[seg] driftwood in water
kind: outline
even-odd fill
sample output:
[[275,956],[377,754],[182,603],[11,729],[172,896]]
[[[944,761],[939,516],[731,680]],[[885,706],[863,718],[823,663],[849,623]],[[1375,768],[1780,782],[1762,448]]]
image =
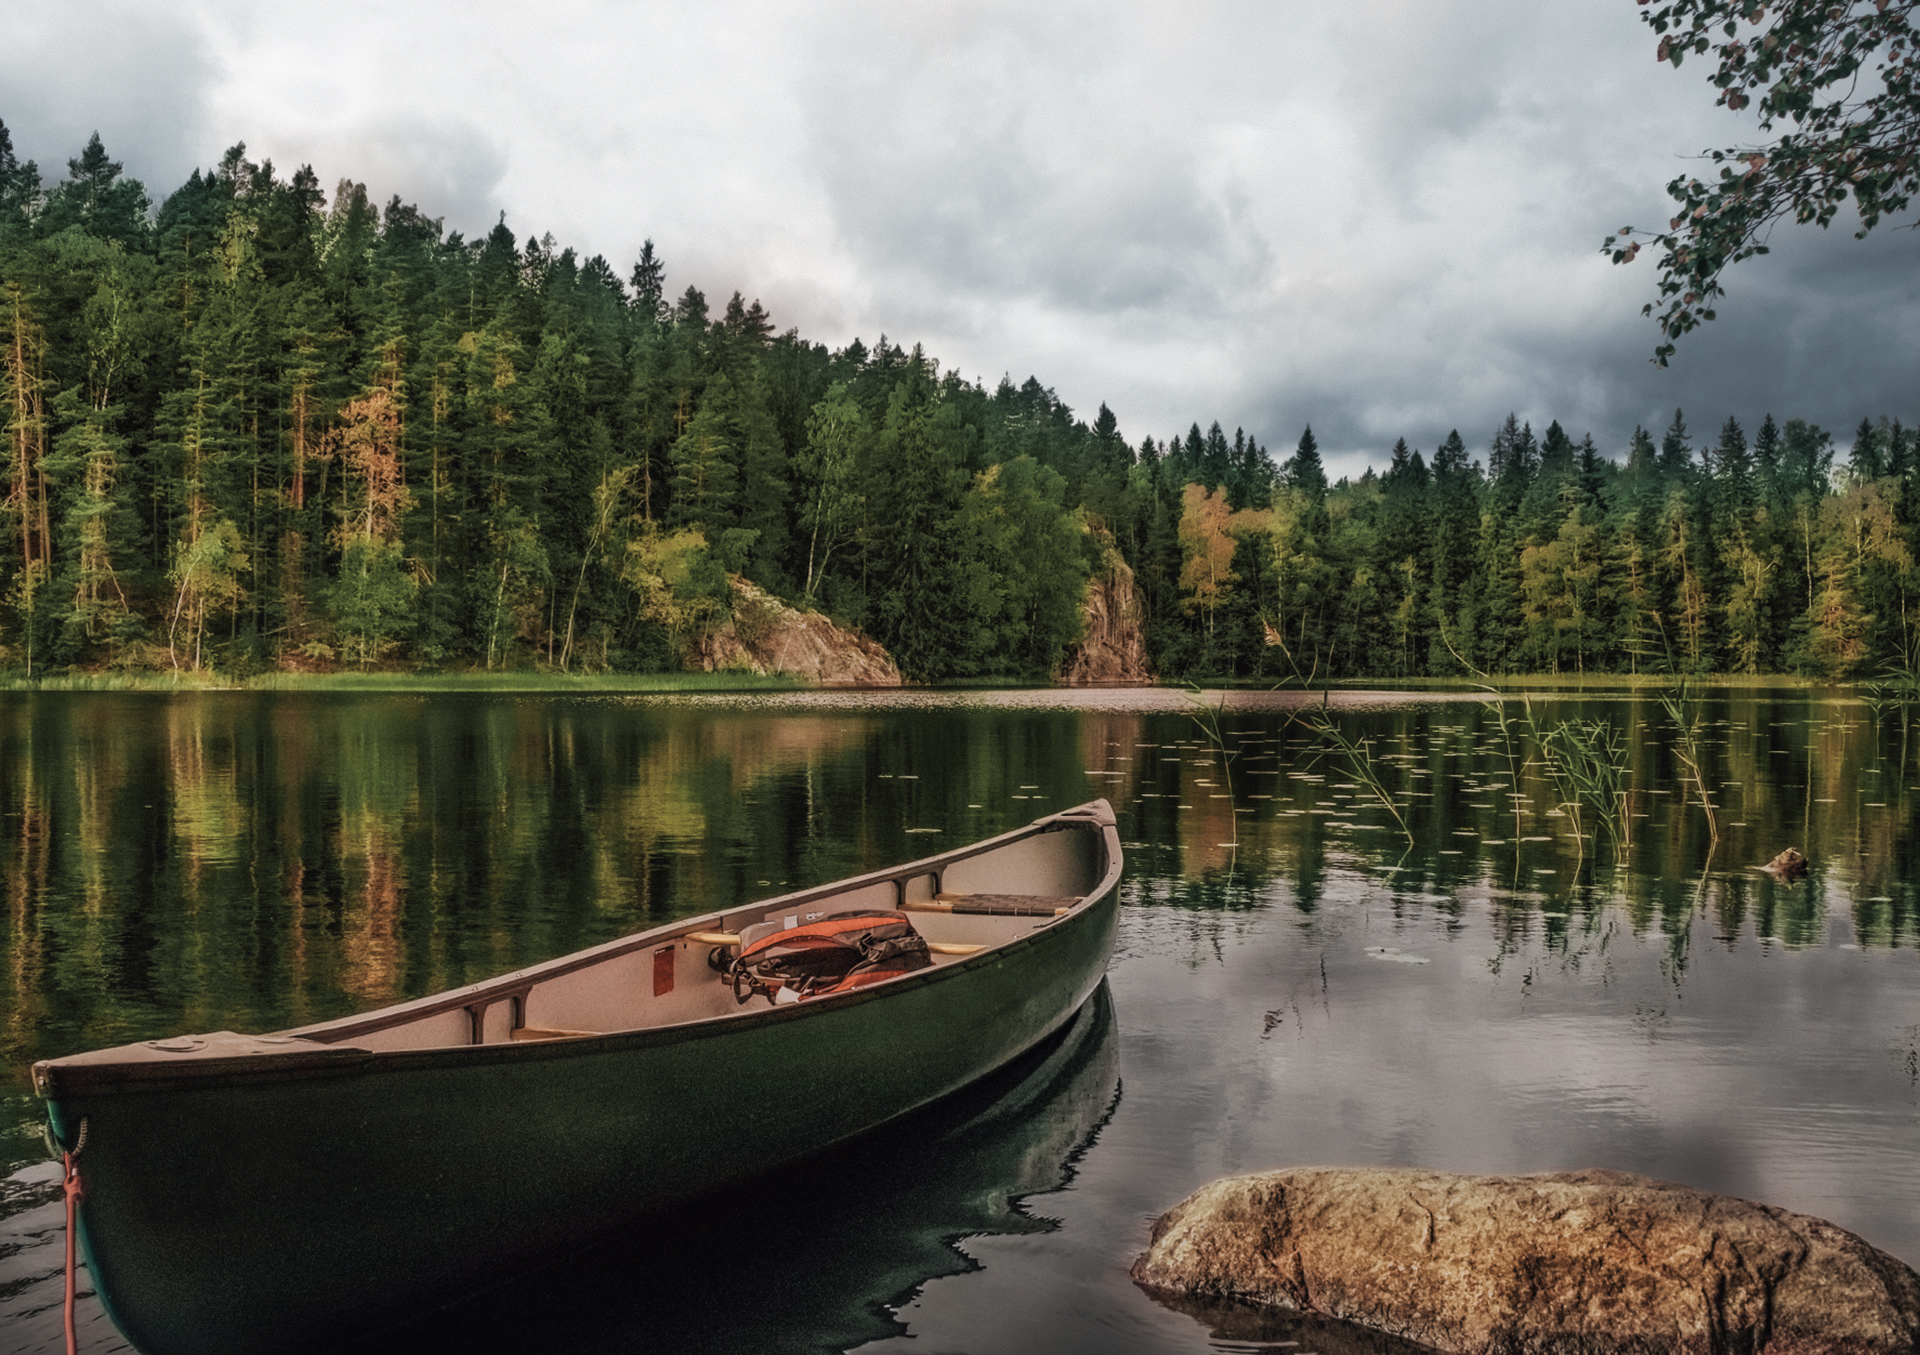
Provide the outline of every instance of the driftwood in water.
[[1792,881],[1805,874],[1809,865],[1807,858],[1795,848],[1789,847],[1780,853],[1762,869],[1785,880]]

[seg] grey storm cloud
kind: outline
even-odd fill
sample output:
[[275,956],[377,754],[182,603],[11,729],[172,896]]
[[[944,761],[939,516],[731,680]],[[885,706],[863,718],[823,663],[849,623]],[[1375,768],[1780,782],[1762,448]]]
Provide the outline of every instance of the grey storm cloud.
[[1286,452],[1309,421],[1336,472],[1380,462],[1398,436],[1428,450],[1455,427],[1478,449],[1510,409],[1539,427],[1554,418],[1618,455],[1636,423],[1659,428],[1682,406],[1699,440],[1727,418],[1806,417],[1844,435],[1862,415],[1920,416],[1920,262],[1911,230],[1782,229],[1773,255],[1733,270],[1720,321],[1686,340],[1672,370],[1652,367],[1652,262],[1613,268],[1598,247],[1613,228],[1665,221],[1664,185],[1704,147],[1740,142],[1751,130],[1713,103],[1700,66],[1662,67],[1631,0],[1436,5],[1427,0],[1229,3],[783,3],[379,5],[349,0],[326,10],[207,1],[168,8],[30,3],[0,49],[0,110],[23,153],[57,169],[93,129],[159,195],[242,139],[254,157],[366,182],[378,201],[396,194],[472,235],[497,218],[626,265],[649,236],[667,261],[670,286],[761,297],[780,323],[833,346],[886,333],[973,377],[1037,376],[1083,414],[1107,401],[1134,442],[1218,419]]
[[64,178],[66,160],[78,155],[93,132],[158,196],[188,175],[196,164],[218,157],[201,145],[205,94],[220,73],[201,23],[191,12],[135,3],[58,5],[8,4],[0,30],[0,119],[5,120],[20,158],[38,160],[44,180]]

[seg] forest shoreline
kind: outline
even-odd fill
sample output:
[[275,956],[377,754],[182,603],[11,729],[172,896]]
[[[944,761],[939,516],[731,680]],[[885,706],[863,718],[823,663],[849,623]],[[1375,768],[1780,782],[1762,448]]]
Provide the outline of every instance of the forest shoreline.
[[440,673],[385,671],[342,673],[274,672],[237,676],[185,669],[180,672],[66,674],[29,678],[17,675],[0,675],[0,691],[142,692],[251,691],[399,693],[462,692],[501,694],[534,694],[730,692],[788,691],[832,688],[783,675],[736,673],[573,674],[550,672]]
[[[402,670],[327,673],[273,672],[245,675],[223,675],[205,670],[176,672],[70,673],[31,677],[0,673],[0,692],[117,692],[262,691],[371,693],[466,692],[488,694],[652,694],[814,691],[967,690],[1157,688],[1178,690],[1194,686],[1213,691],[1303,690],[1296,684],[1221,675],[1174,681],[1093,684],[1001,678],[893,685],[812,682],[792,675],[719,672],[581,674],[544,671],[494,672],[425,672]],[[1377,691],[1454,692],[1493,689],[1501,691],[1655,691],[1674,680],[1663,674],[1498,674],[1489,684],[1461,677],[1343,678],[1322,685],[1336,691]],[[1689,674],[1688,682],[1702,686],[1740,689],[1794,687],[1809,689],[1851,685],[1797,674]]]
[[40,673],[261,675],[383,671],[649,674],[750,668],[831,681],[1105,680],[1235,673],[1262,686],[1293,678],[1626,670],[1801,672],[1914,688],[1920,655],[1920,430],[1863,413],[1848,454],[1805,418],[1729,418],[1698,439],[1682,417],[1612,445],[1508,415],[1478,458],[1456,429],[1426,455],[1400,440],[1360,476],[1331,478],[1310,426],[1287,457],[1219,423],[1130,443],[1108,405],[1083,418],[1038,379],[969,380],[915,344],[810,341],[737,291],[718,306],[692,285],[675,298],[650,242],[624,279],[609,261],[499,223],[472,241],[396,198],[382,207],[350,178],[328,200],[310,166],[285,177],[238,146],[155,203],[95,137],[54,184],[15,157],[0,125],[0,669]]

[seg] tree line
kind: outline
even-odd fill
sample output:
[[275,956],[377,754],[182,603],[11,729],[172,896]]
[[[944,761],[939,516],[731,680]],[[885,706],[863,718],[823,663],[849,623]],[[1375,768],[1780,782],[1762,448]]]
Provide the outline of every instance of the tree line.
[[1658,444],[1638,430],[1622,461],[1509,418],[1480,463],[1456,432],[1427,459],[1400,442],[1385,472],[1329,484],[1310,428],[1280,464],[1252,437],[1213,426],[1130,447],[1105,404],[1088,423],[1039,382],[970,383],[915,346],[811,343],[735,292],[716,314],[696,287],[672,296],[651,242],[628,271],[500,224],[472,241],[396,198],[379,208],[350,180],[326,196],[308,167],[285,178],[238,145],[157,205],[95,137],[50,186],[0,127],[0,666],[35,675],[76,668],[263,669],[357,665],[638,672],[679,667],[692,643],[730,614],[732,574],[875,635],[913,678],[1047,677],[1078,638],[1088,582],[1130,564],[1147,605],[1149,654],[1162,675],[1257,676],[1623,670],[1657,651],[1697,670],[1855,672],[1915,653],[1920,443],[1898,424],[1863,422],[1842,468],[1829,435],[1797,419],[1747,433],[1732,419],[1698,449],[1678,413]]

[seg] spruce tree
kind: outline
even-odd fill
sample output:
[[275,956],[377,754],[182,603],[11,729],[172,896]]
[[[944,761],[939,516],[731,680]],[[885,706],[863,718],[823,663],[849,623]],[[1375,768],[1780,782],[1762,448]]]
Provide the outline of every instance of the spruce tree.
[[1307,425],[1288,464],[1288,481],[1291,486],[1301,491],[1316,505],[1324,503],[1328,488],[1328,482],[1311,427]]
[[1210,490],[1225,486],[1231,492],[1232,453],[1220,423],[1216,420],[1210,426],[1201,445],[1199,456],[1202,483]]
[[40,203],[40,181],[37,165],[31,161],[23,163],[18,161],[9,131],[0,120],[0,241],[9,233],[24,235],[29,228],[32,214]]
[[1886,468],[1884,449],[1880,435],[1869,418],[1863,417],[1857,429],[1850,455],[1850,469],[1860,482],[1871,483],[1882,478]]
[[1772,415],[1768,412],[1754,438],[1753,450],[1756,487],[1761,499],[1771,507],[1776,504],[1779,487],[1778,480],[1780,468],[1780,431]]
[[1670,482],[1682,479],[1693,470],[1691,446],[1682,411],[1676,407],[1673,419],[1661,441],[1658,465],[1661,475]]

